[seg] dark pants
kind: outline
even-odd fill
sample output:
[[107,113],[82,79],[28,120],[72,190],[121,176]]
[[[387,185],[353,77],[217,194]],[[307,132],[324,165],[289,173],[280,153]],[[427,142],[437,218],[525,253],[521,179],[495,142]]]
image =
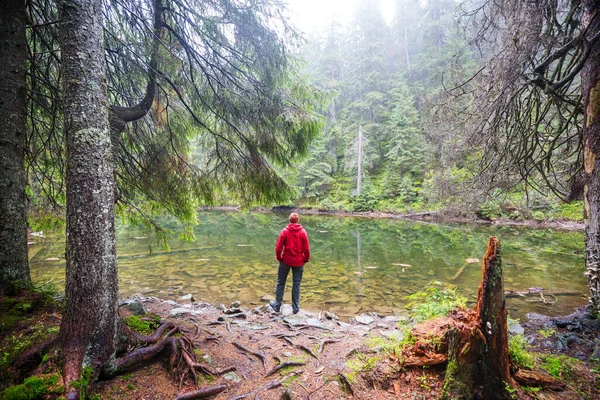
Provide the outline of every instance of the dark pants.
[[293,282],[292,289],[292,307],[294,312],[298,312],[300,308],[300,288],[303,274],[304,266],[296,267],[290,267],[281,262],[279,264],[276,288],[276,301],[278,305],[281,305],[283,300],[286,282],[290,269],[292,270],[292,278]]

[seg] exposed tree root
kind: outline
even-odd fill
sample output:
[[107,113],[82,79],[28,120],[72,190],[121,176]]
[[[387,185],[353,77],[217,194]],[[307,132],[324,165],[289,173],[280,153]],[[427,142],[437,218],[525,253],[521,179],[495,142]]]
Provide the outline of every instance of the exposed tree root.
[[310,355],[316,359],[320,361],[319,357],[312,351],[313,350],[307,347],[308,346],[300,345],[296,345],[296,347],[306,352]]
[[281,363],[276,366],[265,375],[265,377],[266,377],[270,376],[276,373],[282,369],[287,367],[298,366],[302,366],[306,364],[305,362],[296,362],[288,361],[290,362],[285,362]]
[[325,340],[320,341],[319,346],[317,352],[319,355],[323,352],[325,344],[337,343],[341,340],[327,339],[323,339]]
[[265,369],[266,369],[267,365],[267,363],[266,356],[261,352],[255,352],[237,342],[232,342],[233,345],[243,351],[247,353],[251,354],[255,356],[261,360]]
[[215,395],[225,390],[229,387],[223,384],[218,385],[193,391],[187,392],[176,397],[175,400],[191,400],[205,397]]
[[349,379],[344,373],[341,372],[339,373],[340,381],[343,385],[345,387],[349,390],[353,397],[355,395],[353,387]]
[[268,390],[282,386],[283,382],[292,377],[297,373],[293,372],[278,380],[273,380],[265,383],[261,385],[252,391],[247,393],[235,396],[227,400],[240,400],[249,397],[254,396],[255,399],[257,399],[260,393]]
[[432,366],[442,364],[448,361],[447,355],[434,353],[426,356],[413,356],[408,358],[403,361],[402,365],[405,367],[415,367]]

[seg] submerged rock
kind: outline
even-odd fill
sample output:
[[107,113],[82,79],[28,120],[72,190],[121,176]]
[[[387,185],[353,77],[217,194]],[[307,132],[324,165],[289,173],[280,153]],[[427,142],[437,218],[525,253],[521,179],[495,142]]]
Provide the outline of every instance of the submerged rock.
[[193,295],[191,294],[187,294],[183,296],[182,296],[177,300],[180,301],[187,301],[194,302],[196,301]]

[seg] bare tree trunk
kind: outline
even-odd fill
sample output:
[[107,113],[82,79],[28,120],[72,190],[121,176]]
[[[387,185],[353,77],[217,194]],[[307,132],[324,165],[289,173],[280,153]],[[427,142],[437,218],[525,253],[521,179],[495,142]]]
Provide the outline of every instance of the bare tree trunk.
[[359,126],[358,139],[358,160],[357,183],[357,196],[360,196],[362,188],[362,174],[363,152],[363,129],[362,125]]
[[117,266],[114,225],[114,196],[113,159],[109,126],[106,89],[103,37],[102,0],[61,0],[59,4],[59,33],[62,64],[62,84],[64,107],[64,128],[67,150],[66,173],[67,197],[66,290],[66,305],[60,332],[63,351],[63,372],[69,400],[78,397],[77,391],[69,387],[71,382],[79,378],[84,357],[87,364],[96,367],[105,363],[114,353],[118,318],[117,309]]
[[25,194],[26,178],[24,163],[26,128],[26,77],[27,45],[25,33],[26,18],[24,2],[19,0],[1,0],[0,5],[0,293],[14,294],[20,289],[30,287],[31,281],[28,260],[26,198]]
[[507,399],[511,398],[506,388],[515,386],[509,370],[507,312],[504,296],[500,244],[496,237],[490,237],[482,267],[482,280],[478,293],[478,299],[474,312],[474,326],[468,330],[469,334],[468,338],[462,342],[460,332],[455,329],[450,330],[446,336],[448,345],[448,365],[444,384],[443,397],[454,399],[472,398],[477,391],[482,398]]
[[[584,196],[585,208],[584,212],[585,226],[586,270],[585,274],[589,282],[590,293],[591,313],[597,317],[600,313],[600,42],[597,41],[591,51],[581,72],[582,86],[584,101],[584,126],[583,130],[584,152],[584,171],[585,177]],[[587,32],[588,39],[600,33],[600,19],[598,14],[600,7],[598,0],[585,0],[583,4],[584,8],[584,28]]]
[[[337,137],[335,129],[333,133],[334,133],[332,141],[332,145],[333,165],[333,173],[336,173],[338,168],[337,151]],[[337,120],[336,113],[335,99],[333,99],[330,108],[330,122],[331,126],[335,126]]]

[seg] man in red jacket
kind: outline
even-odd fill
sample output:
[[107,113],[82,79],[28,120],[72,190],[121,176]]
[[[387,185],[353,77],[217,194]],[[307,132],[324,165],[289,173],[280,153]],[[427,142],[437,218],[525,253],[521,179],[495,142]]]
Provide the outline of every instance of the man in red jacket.
[[279,312],[282,304],[287,276],[292,269],[293,284],[292,289],[292,308],[294,314],[298,313],[300,308],[300,286],[303,274],[304,264],[308,262],[310,258],[310,247],[307,233],[299,223],[299,215],[293,212],[289,217],[289,223],[287,227],[281,231],[275,249],[276,257],[279,262],[278,274],[276,288],[276,300],[269,303],[275,312]]

